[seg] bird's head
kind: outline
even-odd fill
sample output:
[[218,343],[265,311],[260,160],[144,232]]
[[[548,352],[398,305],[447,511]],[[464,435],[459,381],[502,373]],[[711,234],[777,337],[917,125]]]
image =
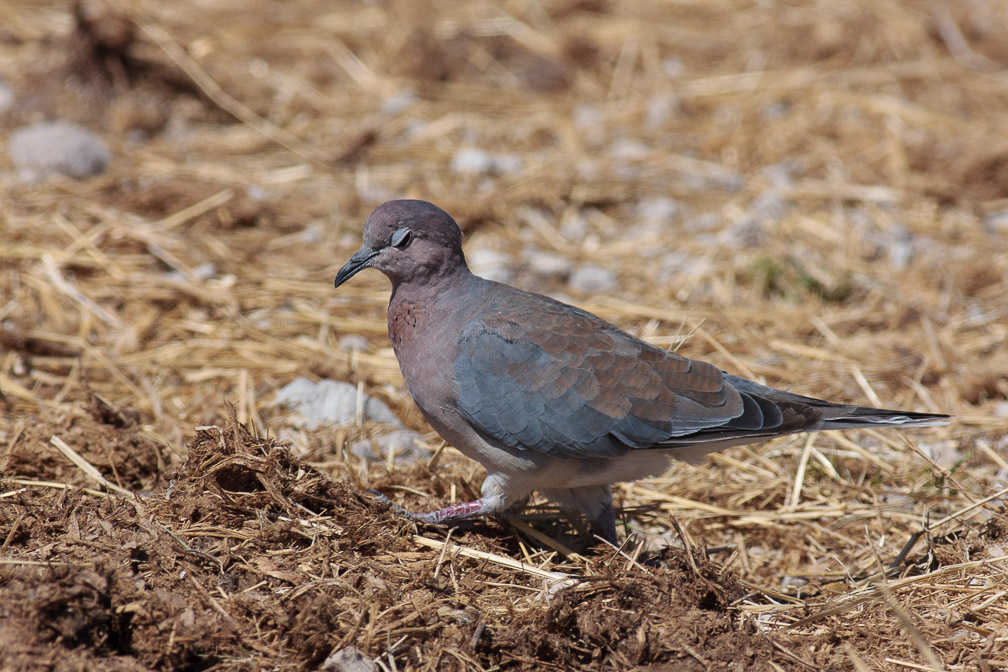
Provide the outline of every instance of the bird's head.
[[462,233],[456,222],[444,211],[430,203],[418,200],[393,200],[382,204],[369,215],[364,223],[362,246],[338,272],[334,284],[338,287],[364,268],[374,268],[385,274],[394,286],[410,282],[434,284],[440,279],[467,269],[462,250]]

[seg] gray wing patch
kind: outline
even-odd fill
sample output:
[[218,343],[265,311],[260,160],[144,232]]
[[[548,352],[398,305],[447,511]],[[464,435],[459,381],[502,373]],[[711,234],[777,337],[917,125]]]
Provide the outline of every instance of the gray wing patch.
[[[696,436],[690,443],[704,442],[703,433],[712,430],[744,430],[765,426],[767,420],[781,417],[775,406],[727,387],[722,403],[715,408],[690,398],[687,391],[667,385],[653,350],[646,363],[635,351],[617,353],[614,340],[621,337],[620,348],[629,343],[638,349],[644,345],[620,331],[584,330],[586,342],[569,342],[558,348],[553,335],[542,336],[541,344],[533,338],[541,333],[513,323],[492,327],[477,319],[464,330],[454,366],[459,412],[472,427],[486,437],[513,448],[537,450],[560,458],[617,457],[632,449],[673,446],[666,443],[679,437]],[[567,332],[566,339],[579,338]],[[680,357],[674,363],[682,368]]]
[[497,334],[485,333],[464,338],[454,369],[458,388],[458,408],[463,417],[481,433],[513,448],[531,448],[560,457],[614,457],[626,452],[629,447],[609,436],[613,420],[589,406],[582,390],[592,388],[591,372],[563,370],[543,351],[531,344],[510,342]]

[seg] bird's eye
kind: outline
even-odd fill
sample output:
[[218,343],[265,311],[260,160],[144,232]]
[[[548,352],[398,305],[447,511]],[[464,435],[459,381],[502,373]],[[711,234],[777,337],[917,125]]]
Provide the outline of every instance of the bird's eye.
[[394,231],[390,239],[390,244],[395,247],[404,247],[408,245],[412,237],[412,231],[407,227],[401,227]]

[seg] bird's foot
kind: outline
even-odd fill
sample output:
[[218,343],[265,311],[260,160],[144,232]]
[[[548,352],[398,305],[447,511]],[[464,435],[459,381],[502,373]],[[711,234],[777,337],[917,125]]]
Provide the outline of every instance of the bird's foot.
[[[435,511],[420,513],[409,511],[392,502],[386,495],[375,490],[366,490],[381,503],[387,505],[397,514],[408,519],[436,525],[447,525],[476,517],[501,513],[501,509],[490,504],[486,498],[452,505]],[[615,512],[612,502],[607,502],[597,513],[595,517],[589,517],[590,531],[614,546],[618,546]]]
[[498,512],[488,505],[484,499],[452,505],[432,512],[420,513],[411,512],[395,504],[385,495],[374,490],[367,490],[371,494],[375,495],[379,502],[389,505],[395,513],[404,517],[422,522],[441,525],[448,524],[473,517],[491,514]]

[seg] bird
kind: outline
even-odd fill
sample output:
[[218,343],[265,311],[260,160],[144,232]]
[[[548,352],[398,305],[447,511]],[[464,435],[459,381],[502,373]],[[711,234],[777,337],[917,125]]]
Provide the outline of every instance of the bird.
[[447,212],[424,200],[391,200],[377,207],[364,221],[361,246],[339,270],[333,284],[338,288],[363,269],[374,268],[391,280],[391,292],[387,314],[388,332],[408,391],[428,424],[448,443],[486,468],[479,499],[420,514],[396,509],[415,521],[447,525],[472,517],[502,513],[537,491],[563,508],[585,514],[595,535],[615,545],[617,533],[611,485],[663,473],[675,459],[696,463],[712,451],[796,433],[840,429],[923,426],[949,422],[949,415],[862,407],[799,395],[727,373],[719,367],[649,344],[589,312],[555,299],[477,276],[469,270],[463,253],[461,229]]

